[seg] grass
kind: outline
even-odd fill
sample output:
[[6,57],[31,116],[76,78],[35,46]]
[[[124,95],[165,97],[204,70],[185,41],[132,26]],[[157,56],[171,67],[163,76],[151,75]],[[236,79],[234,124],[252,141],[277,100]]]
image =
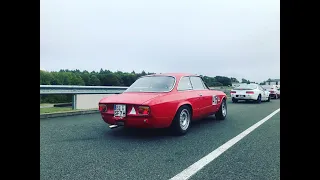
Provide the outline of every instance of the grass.
[[49,113],[63,112],[68,111],[72,111],[72,107],[50,107],[46,108],[40,108],[40,114]]

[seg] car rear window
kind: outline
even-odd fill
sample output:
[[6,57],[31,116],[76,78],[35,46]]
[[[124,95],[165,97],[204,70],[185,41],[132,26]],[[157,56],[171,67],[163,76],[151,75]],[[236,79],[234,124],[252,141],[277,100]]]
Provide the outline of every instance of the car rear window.
[[170,76],[144,76],[146,77],[142,77],[136,80],[125,92],[168,92],[172,90],[175,82],[175,78]]
[[238,90],[250,90],[258,88],[257,87],[257,85],[255,84],[241,84],[237,87],[233,89]]

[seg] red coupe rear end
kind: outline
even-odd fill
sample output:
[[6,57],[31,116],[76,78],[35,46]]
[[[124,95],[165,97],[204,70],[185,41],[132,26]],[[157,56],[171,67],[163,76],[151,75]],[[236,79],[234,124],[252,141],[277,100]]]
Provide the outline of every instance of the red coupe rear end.
[[111,125],[117,125],[130,127],[147,128],[159,128],[169,126],[171,121],[171,117],[156,117],[152,115],[152,112],[150,107],[146,105],[130,104],[120,103],[122,104],[116,103],[100,103],[99,105],[99,109],[101,113],[102,117],[103,120],[107,123]]
[[184,134],[188,129],[191,120],[200,119],[209,115],[216,114],[217,119],[225,119],[227,110],[226,107],[226,94],[220,91],[210,90],[205,84],[199,76],[187,74],[161,74],[159,75],[151,75],[142,77],[135,81],[126,91],[121,94],[106,97],[99,101],[99,110],[104,121],[109,124],[111,128],[121,126],[143,128],[161,128],[172,127],[181,134]]

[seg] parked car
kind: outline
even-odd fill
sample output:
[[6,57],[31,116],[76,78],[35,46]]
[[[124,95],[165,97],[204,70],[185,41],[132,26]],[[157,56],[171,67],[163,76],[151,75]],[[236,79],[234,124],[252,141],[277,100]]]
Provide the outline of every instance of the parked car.
[[258,103],[260,103],[263,101],[270,101],[270,92],[265,89],[259,85],[257,84],[252,83],[246,84],[248,83],[242,83],[237,87],[233,88],[230,92],[232,100],[232,102],[236,103],[240,100],[250,101],[254,101]]
[[121,126],[129,127],[148,128],[172,128],[177,133],[181,135],[186,133],[190,126],[190,122],[194,120],[199,120],[210,115],[215,114],[216,119],[223,120],[227,117],[227,105],[226,101],[227,97],[225,93],[221,91],[209,89],[200,76],[189,74],[169,73],[171,74],[157,74],[144,76],[136,80],[126,91],[121,94],[106,97],[100,100],[99,105],[99,109],[103,120],[113,128]]
[[280,84],[279,86],[277,85],[263,85],[261,86],[270,92],[271,99],[272,98],[276,99],[280,98]]

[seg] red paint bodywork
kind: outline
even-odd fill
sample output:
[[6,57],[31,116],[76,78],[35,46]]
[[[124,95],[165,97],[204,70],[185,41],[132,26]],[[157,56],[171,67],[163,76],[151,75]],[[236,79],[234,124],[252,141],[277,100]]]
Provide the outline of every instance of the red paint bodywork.
[[[104,112],[100,112],[103,120],[110,125],[117,124],[116,121],[120,121],[124,122],[124,125],[128,127],[149,128],[162,128],[169,127],[179,107],[183,105],[189,105],[192,109],[192,120],[198,120],[208,116],[217,112],[223,99],[227,98],[226,94],[221,91],[207,89],[203,90],[192,90],[178,91],[177,88],[181,77],[186,76],[197,76],[197,75],[177,73],[166,74],[156,74],[156,76],[170,76],[175,77],[176,81],[171,92],[152,93],[132,92],[125,92],[121,94],[106,97],[100,100],[99,104],[106,104],[108,109]],[[127,104],[127,115],[123,119],[114,117],[113,108],[114,104]],[[142,105],[148,106],[150,107],[150,111],[149,115],[130,115],[129,113],[133,106],[138,113],[138,107]],[[213,106],[213,96],[218,96],[219,100],[217,104]]]

